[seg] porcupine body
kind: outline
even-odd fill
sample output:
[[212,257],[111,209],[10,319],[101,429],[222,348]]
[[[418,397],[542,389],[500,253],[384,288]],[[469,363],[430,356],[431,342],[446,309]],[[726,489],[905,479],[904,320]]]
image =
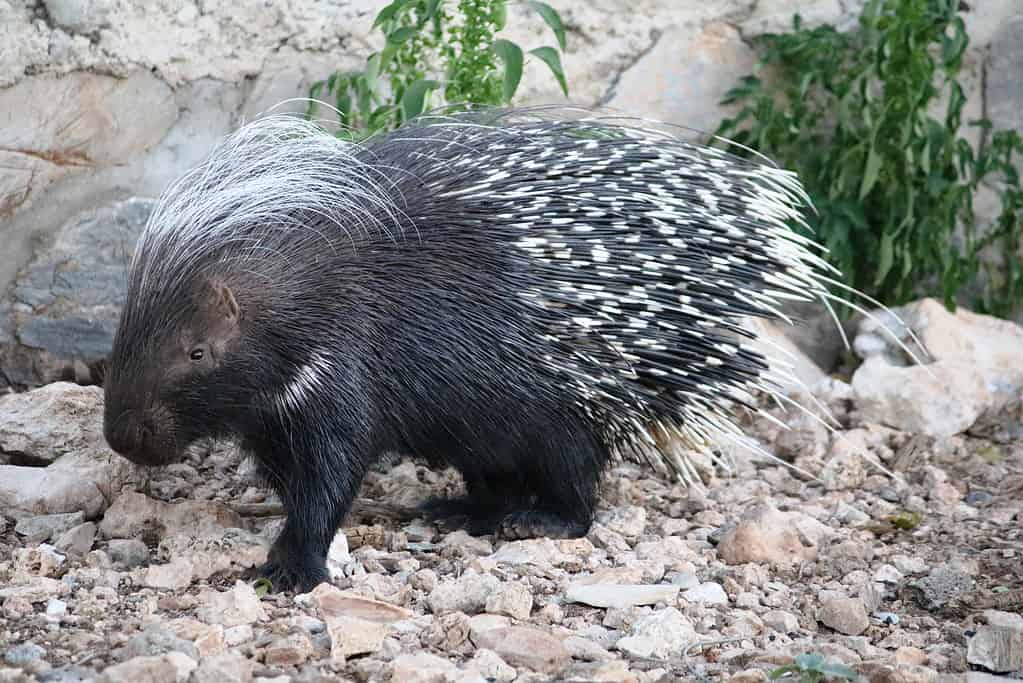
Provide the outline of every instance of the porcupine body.
[[590,527],[601,474],[617,455],[631,455],[685,470],[685,459],[657,449],[672,434],[691,448],[711,448],[723,437],[739,437],[728,410],[770,384],[769,366],[739,322],[742,316],[777,317],[781,300],[827,297],[821,264],[806,241],[786,225],[800,213],[801,189],[793,174],[685,142],[663,132],[594,117],[554,118],[522,109],[417,121],[362,146],[346,143],[294,116],[257,118],[224,140],[205,162],[167,190],[150,218],[131,263],[128,294],[106,378],[105,435],[113,448],[136,462],[159,465],[179,458],[187,445],[202,437],[238,437],[283,501],[288,518],[263,570],[281,588],[309,589],[325,577],[325,554],[367,470],[384,452],[395,452],[458,468],[466,481],[467,497],[432,503],[432,513],[462,519],[473,533],[497,532],[507,537],[580,536]]

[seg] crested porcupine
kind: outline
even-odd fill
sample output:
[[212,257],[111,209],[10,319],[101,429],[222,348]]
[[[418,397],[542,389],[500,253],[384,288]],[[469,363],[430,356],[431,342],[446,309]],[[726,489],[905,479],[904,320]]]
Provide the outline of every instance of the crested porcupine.
[[542,110],[511,110],[424,118],[361,145],[347,143],[299,117],[273,114],[244,125],[162,195],[140,238],[130,265],[128,292],[105,379],[105,435],[113,450],[140,464],[168,464],[200,437],[237,437],[281,498],[288,516],[262,570],[279,588],[309,589],[326,577],[325,554],[368,469],[382,454],[395,451],[459,470],[468,495],[427,506],[434,515],[461,518],[473,533],[497,532],[507,538],[583,536],[591,525],[600,477],[617,455],[636,456],[686,472],[686,458],[657,447],[672,435],[693,449],[710,449],[723,437],[742,438],[729,409],[752,404],[754,391],[773,388],[770,364],[753,346],[742,316],[781,318],[784,299],[829,301],[827,268],[814,243],[791,229],[806,198],[794,173],[736,158],[653,128],[593,115],[549,118]]

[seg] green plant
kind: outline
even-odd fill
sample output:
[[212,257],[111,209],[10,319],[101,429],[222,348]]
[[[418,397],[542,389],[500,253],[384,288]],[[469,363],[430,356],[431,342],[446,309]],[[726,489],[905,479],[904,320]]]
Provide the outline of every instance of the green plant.
[[[956,0],[869,0],[863,11],[858,32],[841,33],[831,26],[805,28],[797,14],[791,32],[760,37],[761,57],[754,72],[728,93],[723,102],[742,105],[736,116],[724,120],[715,133],[757,150],[799,173],[817,212],[807,218],[813,231],[829,250],[829,261],[843,272],[845,284],[892,305],[935,293],[952,309],[959,295],[973,291],[976,309],[1004,316],[1023,300],[1023,268],[1018,253],[1023,222],[1023,193],[1013,161],[1023,150],[1019,135],[1012,131],[994,131],[985,119],[967,124],[981,129],[978,152],[960,135],[965,96],[957,78],[968,39]],[[978,230],[973,201],[982,182],[1000,181],[1000,215],[983,234]],[[940,119],[930,114],[941,101],[946,103]],[[750,152],[733,147],[731,151],[747,156]],[[773,84],[760,76],[770,72]]]
[[835,663],[827,663],[822,655],[807,653],[795,656],[793,664],[777,668],[770,673],[769,678],[775,680],[793,674],[799,674],[799,683],[818,683],[828,677],[834,677],[855,680],[857,676],[853,670],[843,665]]
[[[494,36],[505,27],[509,0],[458,0],[456,6],[453,0],[394,0],[377,14],[372,26],[386,37],[383,49],[370,55],[361,71],[337,72],[311,86],[309,118],[319,110],[315,102],[323,94],[331,95],[344,127],[338,134],[350,139],[362,139],[382,130],[392,129],[430,109],[431,101],[452,111],[475,105],[500,105],[509,103],[518,89],[526,55],[516,43]],[[565,50],[565,30],[559,14],[548,4],[535,0],[524,0],[523,4],[537,13],[553,31],[561,51]],[[566,95],[568,90],[558,49],[542,45],[527,52],[548,66]]]

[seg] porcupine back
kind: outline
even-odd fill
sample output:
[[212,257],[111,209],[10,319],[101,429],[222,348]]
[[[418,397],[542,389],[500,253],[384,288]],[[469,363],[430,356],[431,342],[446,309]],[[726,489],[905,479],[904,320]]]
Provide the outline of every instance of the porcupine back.
[[421,240],[433,239],[435,230],[471,230],[482,247],[473,262],[478,272],[508,271],[504,295],[518,299],[522,316],[534,322],[531,361],[599,426],[612,451],[669,467],[688,480],[695,474],[680,450],[665,452],[651,436],[674,434],[688,448],[711,453],[726,439],[752,445],[732,422],[735,405],[753,407],[756,392],[775,393],[794,380],[777,357],[769,363],[740,319],[747,316],[787,321],[781,309],[786,300],[829,302],[831,279],[814,243],[791,229],[807,201],[795,173],[738,158],[721,150],[685,142],[668,131],[599,116],[551,119],[544,108],[429,118],[372,142],[362,159],[376,167],[402,169],[392,175]]

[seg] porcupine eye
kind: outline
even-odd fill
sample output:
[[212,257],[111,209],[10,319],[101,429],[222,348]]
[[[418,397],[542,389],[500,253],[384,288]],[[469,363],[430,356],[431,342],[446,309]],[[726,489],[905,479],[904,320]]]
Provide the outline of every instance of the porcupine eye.
[[205,349],[201,346],[193,348],[190,352],[189,355],[190,360],[197,362],[201,361],[205,358],[206,354]]

